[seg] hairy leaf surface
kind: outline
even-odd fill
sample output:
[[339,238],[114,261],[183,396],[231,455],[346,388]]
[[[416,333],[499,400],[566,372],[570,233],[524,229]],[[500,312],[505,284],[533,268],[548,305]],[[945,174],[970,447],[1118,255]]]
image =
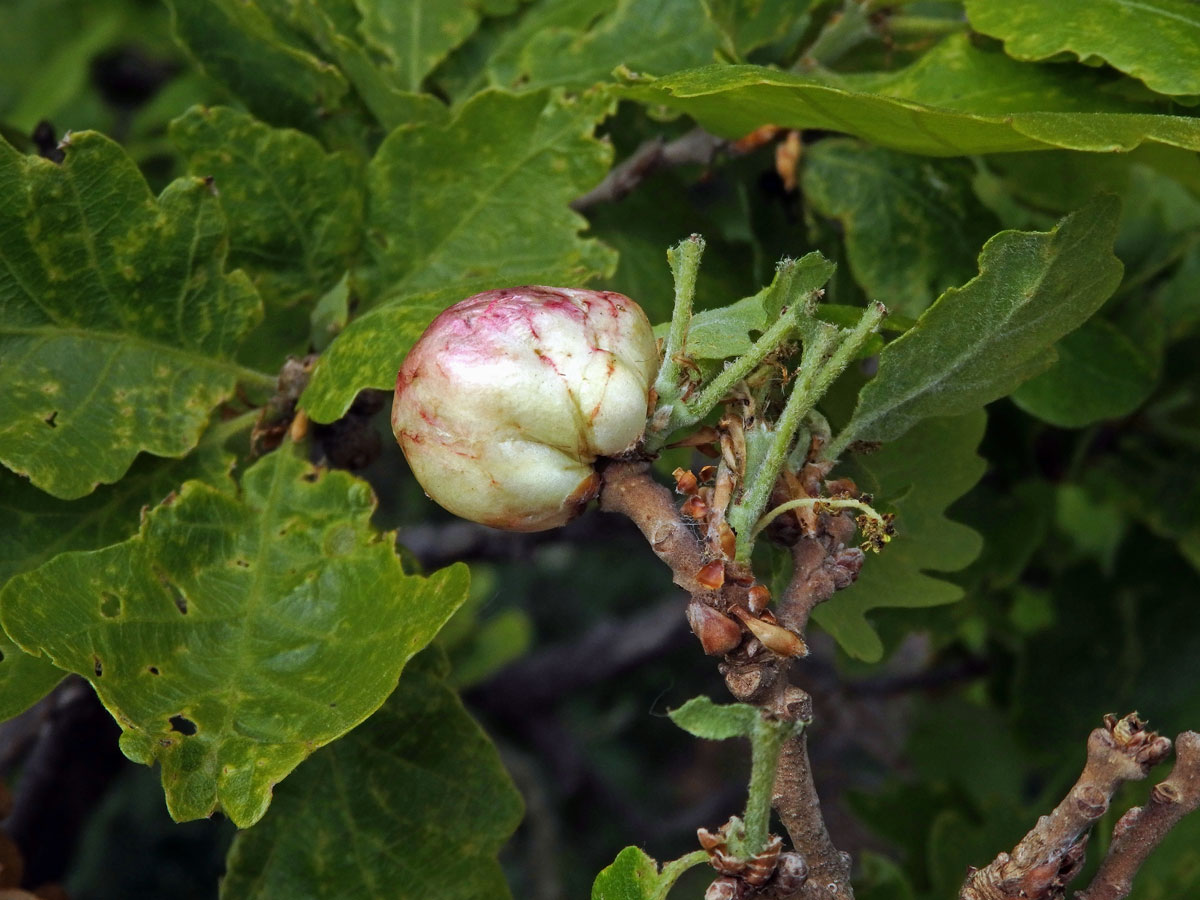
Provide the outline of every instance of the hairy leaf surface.
[[368,209],[369,245],[383,302],[347,327],[322,356],[302,403],[317,421],[332,421],[343,413],[359,390],[369,387],[392,389],[398,369],[412,342],[442,307],[483,290],[526,284],[577,285],[613,267],[613,253],[598,242],[578,235],[586,223],[567,203],[604,177],[611,150],[590,136],[594,125],[609,109],[608,100],[596,94],[574,99],[537,94],[517,96],[488,91],[468,102],[452,122],[397,130],[384,142],[370,166]]
[[384,706],[351,734],[316,753],[278,790],[270,812],[256,827],[239,835],[231,849],[221,900],[337,900],[349,896],[386,896],[395,900],[499,900],[510,896],[495,855],[521,819],[522,801],[491,743],[446,683],[444,658],[427,653],[415,659]]
[[161,764],[168,807],[177,821],[203,817],[220,808],[241,828],[256,822],[266,810],[273,786],[316,748],[344,734],[375,710],[392,690],[405,662],[428,642],[467,594],[467,569],[455,566],[426,579],[404,574],[389,537],[377,535],[368,525],[375,501],[367,485],[340,471],[318,472],[286,447],[260,460],[244,476],[240,499],[196,481],[185,483],[177,499],[150,512],[136,537],[99,551],[62,553],[35,571],[14,578],[0,594],[4,630],[23,648],[87,678],[122,727],[121,748],[133,761]]
[[872,493],[883,508],[896,513],[897,536],[877,555],[869,553],[857,582],[814,609],[814,619],[837,640],[842,649],[850,655],[871,662],[881,659],[884,645],[866,616],[872,609],[883,607],[928,607],[952,602],[962,597],[962,589],[926,573],[955,571],[969,565],[981,551],[982,541],[977,531],[945,517],[945,509],[974,486],[987,466],[976,451],[986,426],[986,415],[978,409],[963,416],[927,419],[877,452],[856,457],[837,471],[850,474],[862,490]]
[[630,846],[623,849],[612,863],[600,872],[594,881],[591,893],[591,900],[654,900],[658,892],[659,879],[657,862],[636,846]]
[[898,437],[926,416],[961,414],[1005,395],[1053,362],[1052,344],[1084,322],[1116,288],[1123,268],[1112,252],[1119,211],[1117,199],[1107,195],[1064,219],[1051,232],[1001,232],[986,243],[979,258],[979,276],[959,288],[951,288],[921,316],[914,327],[882,350],[876,376],[862,389],[853,417],[838,440],[843,447],[851,440],[888,441]]
[[1186,0],[966,0],[966,12],[974,30],[1003,40],[1007,54],[1022,60],[1045,60],[1069,53],[1084,61],[1101,60],[1145,82],[1150,89],[1167,95],[1200,94],[1200,4]]
[[711,131],[735,139],[767,123],[800,129],[817,128],[843,132],[901,152],[939,156],[1060,148],[1099,152],[1128,151],[1145,142],[1200,151],[1200,119],[1163,114],[1159,106],[1131,101],[1101,90],[1105,79],[1089,70],[1067,72],[1061,66],[1034,66],[1014,61],[1001,53],[974,48],[965,38],[948,38],[908,67],[895,72],[848,75],[803,75],[754,66],[716,66],[678,72],[662,78],[630,80],[621,90],[625,96],[689,114]]
[[0,142],[0,385],[0,462],[55,496],[74,499],[122,476],[140,450],[163,456],[180,456],[196,444],[214,406],[231,396],[242,371],[231,359],[242,337],[261,315],[260,300],[243,272],[225,273],[226,225],[216,197],[202,179],[179,178],[155,200],[135,165],[116,144],[92,132],[70,136],[63,164],[21,155]]
[[668,715],[675,724],[694,736],[710,740],[719,740],[737,737],[749,737],[755,729],[755,723],[762,715],[757,708],[748,704],[716,704],[706,696],[696,696],[677,709],[669,711]]

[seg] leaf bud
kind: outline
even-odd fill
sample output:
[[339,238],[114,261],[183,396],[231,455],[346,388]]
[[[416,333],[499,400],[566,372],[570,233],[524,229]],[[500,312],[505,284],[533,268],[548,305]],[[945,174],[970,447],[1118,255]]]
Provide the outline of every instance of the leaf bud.
[[617,456],[635,447],[644,434],[651,386],[659,364],[655,339],[646,315],[635,302],[618,293],[562,288],[531,286],[480,293],[442,311],[412,348],[398,373],[392,416],[393,431],[417,480],[432,499],[461,518],[512,531],[539,531],[567,523],[599,492],[599,478],[593,466],[598,458]]

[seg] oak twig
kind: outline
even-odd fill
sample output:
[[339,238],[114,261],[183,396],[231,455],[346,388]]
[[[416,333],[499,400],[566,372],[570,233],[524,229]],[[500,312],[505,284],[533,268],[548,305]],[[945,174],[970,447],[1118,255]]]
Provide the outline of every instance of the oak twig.
[[1144,779],[1150,769],[1169,754],[1172,741],[1149,730],[1135,712],[1120,719],[1106,715],[1104,727],[1093,730],[1087,742],[1087,761],[1077,782],[1049,816],[1043,816],[1011,853],[1002,852],[987,866],[970,872],[960,892],[960,900],[1050,900],[1062,897],[1065,886],[1082,868],[1088,834],[1092,825],[1104,814],[1115,791],[1123,782]]
[[1100,867],[1089,886],[1076,894],[1077,900],[1120,900],[1130,893],[1134,876],[1149,855],[1184,816],[1200,807],[1200,734],[1189,730],[1176,738],[1176,762],[1169,777],[1155,786],[1146,805],[1131,809],[1121,817],[1114,829],[1112,842]]
[[630,156],[612,168],[600,184],[587,193],[575,199],[570,205],[575,211],[582,211],[598,204],[617,201],[628,195],[647,177],[660,169],[689,164],[708,165],[729,142],[700,128],[695,128],[680,137],[668,142],[659,137],[646,141]]

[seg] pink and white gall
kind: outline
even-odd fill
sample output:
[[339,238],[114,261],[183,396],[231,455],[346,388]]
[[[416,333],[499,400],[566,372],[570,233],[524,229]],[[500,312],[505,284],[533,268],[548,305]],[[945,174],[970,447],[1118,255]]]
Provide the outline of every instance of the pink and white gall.
[[619,455],[637,444],[646,426],[650,391],[659,363],[654,335],[645,314],[635,302],[619,293],[535,286],[483,292],[453,305],[437,317],[409,353],[398,374],[392,417],[393,431],[418,481],[435,501],[460,517],[507,530],[534,531],[560,526],[576,515],[598,492],[599,480],[593,467],[598,457]]

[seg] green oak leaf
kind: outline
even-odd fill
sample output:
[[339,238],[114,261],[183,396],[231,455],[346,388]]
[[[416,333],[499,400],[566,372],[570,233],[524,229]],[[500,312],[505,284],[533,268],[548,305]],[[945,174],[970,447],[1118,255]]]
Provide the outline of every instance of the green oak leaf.
[[[767,123],[795,129],[819,128],[846,133],[901,152],[939,156],[1061,148],[1097,152],[1129,151],[1143,143],[1200,151],[1200,119],[1162,114],[1156,105],[1129,101],[1102,91],[1104,77],[1090,70],[1066,71],[1060,66],[1034,66],[1014,61],[1000,52],[976,48],[964,36],[945,39],[910,66],[894,72],[847,75],[790,73],[758,66],[715,66],[678,72],[658,79],[632,79],[619,89],[623,96],[686,113],[712,132],[736,139]],[[1188,161],[1194,154],[1174,154]]]
[[176,37],[206,74],[240,99],[255,116],[273,125],[298,128],[316,134],[327,128],[329,112],[338,107],[349,88],[345,77],[337,67],[319,58],[302,45],[262,4],[225,0],[198,3],[185,0],[169,0]]
[[349,896],[386,896],[392,900],[499,900],[510,896],[495,855],[521,819],[522,802],[490,741],[445,682],[444,659],[427,651],[410,664],[387,703],[358,729],[312,756],[277,791],[270,811],[260,824],[238,835],[232,847],[220,893],[221,900],[337,900]]
[[597,183],[606,172],[612,150],[592,137],[593,127],[609,110],[609,101],[599,93],[571,99],[542,93],[516,96],[489,90],[468,101],[449,124],[429,123],[393,132],[378,151],[368,170],[368,244],[383,302],[347,326],[322,355],[301,403],[316,421],[332,421],[343,414],[359,390],[369,387],[391,389],[407,350],[436,313],[449,304],[483,290],[534,283],[576,285],[613,268],[613,253],[599,242],[578,236],[586,221],[568,207],[569,201]]
[[623,849],[612,863],[599,873],[592,886],[591,900],[656,900],[660,897],[658,864],[637,846],[630,846]]
[[616,0],[534,0],[524,6],[518,15],[485,20],[471,37],[436,70],[433,77],[441,89],[457,103],[467,99],[487,86],[515,86],[520,76],[522,52],[535,36],[546,30],[568,29],[583,31],[599,17],[608,13],[616,6]]
[[460,565],[426,578],[404,575],[390,535],[378,536],[368,524],[376,503],[367,484],[341,471],[318,472],[287,447],[260,460],[244,474],[240,498],[195,481],[187,482],[173,501],[148,513],[137,536],[99,551],[62,553],[36,570],[16,577],[0,593],[0,613],[6,633],[20,646],[88,679],[122,728],[121,750],[138,763],[160,762],[168,809],[176,820],[201,818],[220,808],[241,828],[255,823],[268,808],[272,787],[315,749],[345,733],[377,709],[392,690],[406,661],[429,642],[466,595],[468,574]]
[[749,737],[756,730],[756,723],[762,716],[757,707],[742,703],[718,705],[706,696],[696,696],[682,706],[667,713],[676,725],[696,737],[711,740],[719,740],[737,737]]
[[[233,488],[229,475],[234,457],[221,446],[231,433],[230,424],[211,426],[193,452],[178,460],[143,456],[136,460],[127,474],[116,484],[103,486],[84,498],[73,501],[59,500],[33,487],[27,480],[0,469],[0,587],[17,574],[34,569],[63,551],[96,549],[128,538],[137,531],[142,510],[157,505],[186,480],[199,479],[216,487]],[[47,659],[27,654],[0,633],[0,720],[14,716],[42,697],[66,674]],[[233,422],[248,430],[251,423],[244,419]]]
[[831,139],[817,142],[804,153],[802,185],[805,198],[816,212],[841,222],[851,272],[868,297],[882,301],[890,310],[917,316],[943,291],[973,277],[978,250],[999,227],[995,216],[980,203],[972,188],[975,167],[964,161],[934,159],[909,155],[847,139]]
[[231,359],[242,337],[261,317],[261,302],[243,272],[225,273],[226,223],[214,193],[202,179],[179,178],[155,200],[133,162],[115,143],[95,133],[71,135],[63,164],[21,155],[0,142],[0,384],[0,462],[58,498],[78,498],[122,476],[139,451],[179,457],[196,444],[213,408],[232,395],[238,379],[269,386],[274,380],[242,369]]
[[1012,399],[1021,409],[1042,420],[1061,427],[1076,428],[1104,420],[1123,417],[1137,409],[1155,387],[1158,374],[1157,362],[1113,324],[1101,319],[1091,319],[1056,344],[1057,358],[1050,368],[1021,385],[1012,395]]
[[869,554],[857,582],[814,610],[814,618],[849,655],[871,662],[881,659],[884,645],[866,617],[871,609],[883,607],[927,607],[953,602],[963,595],[960,587],[928,575],[928,571],[947,572],[963,569],[979,555],[983,542],[975,530],[945,517],[946,508],[978,482],[987,465],[976,452],[986,425],[986,414],[979,409],[962,416],[929,418],[873,454],[857,456],[837,471],[852,476],[861,490],[874,494],[882,508],[895,512],[897,534],[877,556]]
[[730,59],[741,61],[754,50],[785,39],[789,36],[803,30],[809,19],[810,0],[703,0],[706,12],[724,39],[723,50]]
[[529,90],[552,86],[582,88],[611,80],[613,70],[622,65],[635,71],[662,74],[711,62],[717,49],[723,42],[722,36],[707,16],[701,0],[619,0],[614,10],[600,19],[589,30],[545,29],[533,36],[523,51],[517,83],[511,86]]
[[1144,82],[1151,90],[1168,95],[1200,95],[1200,4],[1186,0],[966,0],[966,11],[973,29],[1003,41],[1007,54],[1021,60],[1046,60],[1070,53],[1082,60],[1098,59]]
[[1002,231],[986,243],[979,257],[979,275],[959,288],[949,289],[920,317],[914,327],[882,350],[876,375],[861,391],[853,416],[835,443],[842,449],[852,440],[888,441],[898,437],[926,416],[962,414],[1007,394],[1054,362],[1051,345],[1079,326],[1110,296],[1120,282],[1122,266],[1112,252],[1120,205],[1113,196],[1103,196],[1063,220],[1050,232]]
[[170,138],[186,158],[190,175],[213,178],[222,206],[229,218],[230,265],[242,268],[250,276],[267,307],[316,302],[352,264],[360,242],[363,190],[356,166],[347,153],[326,154],[315,139],[298,131],[272,128],[233,108],[193,108],[170,124]]
[[426,77],[451,51],[462,43],[474,32],[481,18],[477,0],[356,0],[362,14],[360,30],[369,44],[382,53],[397,76],[397,82],[401,88],[410,92],[419,92]]
[[25,653],[0,631],[0,721],[8,720],[20,714],[49,693],[67,673],[47,660]]

